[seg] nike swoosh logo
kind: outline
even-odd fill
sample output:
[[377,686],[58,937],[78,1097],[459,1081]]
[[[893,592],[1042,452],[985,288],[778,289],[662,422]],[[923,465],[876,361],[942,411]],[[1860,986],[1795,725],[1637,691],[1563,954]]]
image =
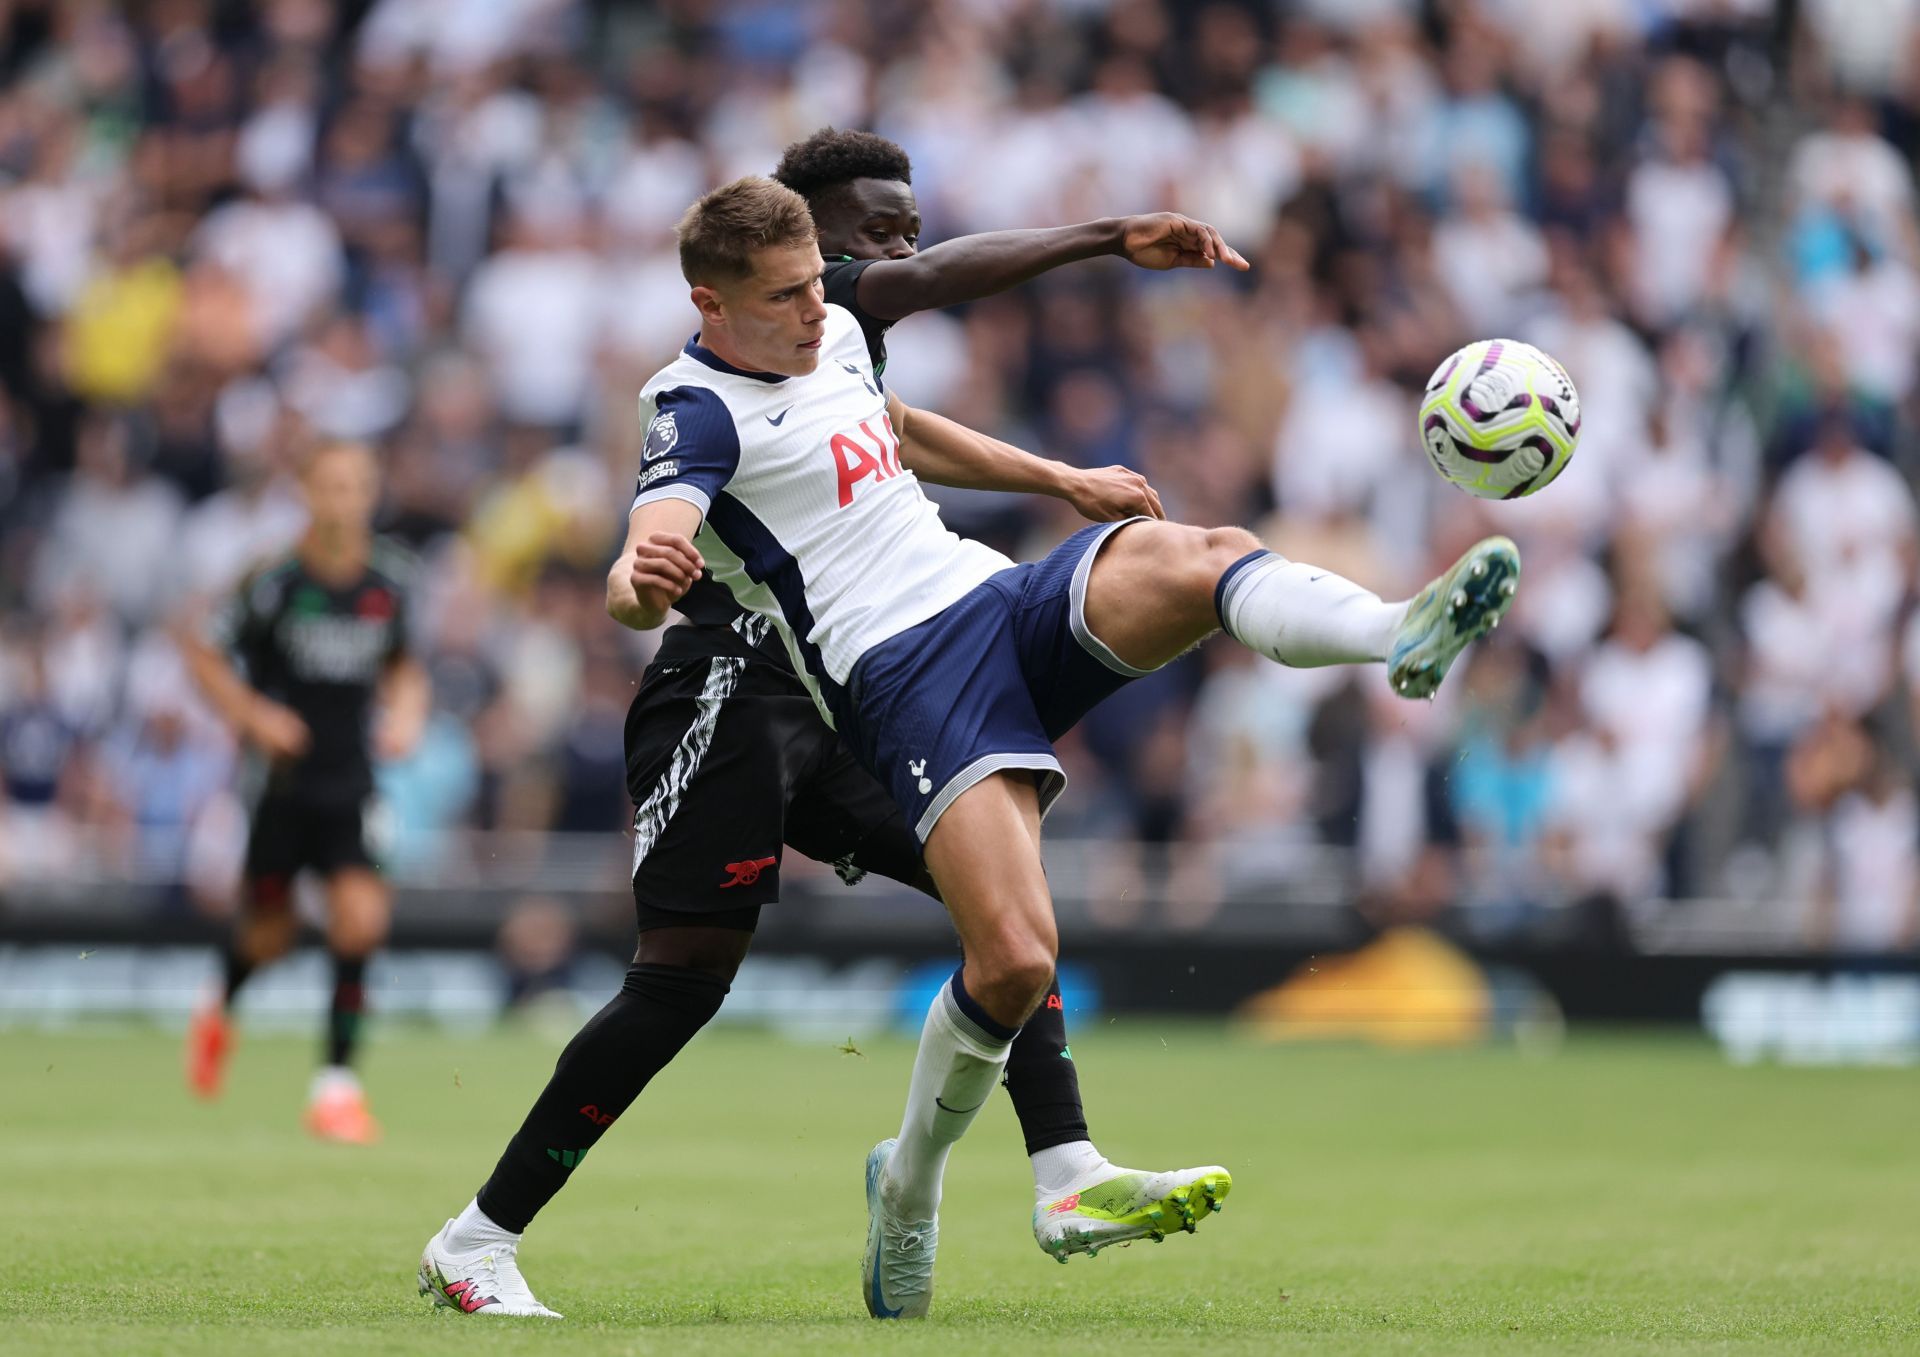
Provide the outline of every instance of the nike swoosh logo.
[[772,415],[766,416],[767,422],[774,427],[779,427],[788,413],[793,407],[789,406],[781,412],[777,417]]
[[943,1100],[936,1096],[936,1105],[942,1109],[950,1113],[963,1115],[969,1113],[978,1111],[980,1107],[984,1106],[984,1101],[972,1109],[955,1109],[945,1104]]
[[877,1261],[871,1282],[870,1295],[870,1312],[875,1318],[896,1319],[900,1317],[903,1307],[888,1307],[885,1303]]

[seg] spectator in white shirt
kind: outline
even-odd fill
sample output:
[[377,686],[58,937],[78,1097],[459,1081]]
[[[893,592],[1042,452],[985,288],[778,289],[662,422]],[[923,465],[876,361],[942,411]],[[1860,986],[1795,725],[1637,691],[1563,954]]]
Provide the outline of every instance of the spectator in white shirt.
[[336,297],[344,276],[345,262],[340,234],[329,216],[311,203],[292,198],[276,187],[227,204],[209,215],[196,234],[197,251],[240,280],[249,296],[255,335],[260,348],[271,351],[287,341],[324,305]]
[[1847,417],[1836,413],[1820,422],[1812,449],[1798,458],[1781,478],[1773,505],[1797,559],[1815,582],[1858,582],[1862,587],[1883,590],[1890,579],[1904,580],[1909,574],[1914,545],[1916,514],[1915,500],[1903,477],[1886,461],[1860,448]]
[[1656,73],[1653,97],[1656,109],[1648,152],[1628,175],[1625,210],[1633,239],[1635,300],[1639,311],[1651,324],[1665,324],[1681,316],[1706,293],[1715,257],[1737,220],[1733,186],[1723,168],[1710,156],[1719,93],[1711,75],[1691,60],[1671,58]]
[[1498,174],[1486,164],[1474,162],[1460,166],[1453,179],[1456,210],[1443,218],[1434,230],[1433,249],[1439,277],[1469,330],[1486,336],[1510,331],[1519,299],[1546,282],[1549,255],[1539,231],[1511,209]]
[[518,220],[509,224],[507,248],[487,258],[474,273],[462,316],[465,340],[487,364],[503,415],[513,422],[552,429],[568,429],[580,422],[586,406],[603,314],[603,275],[599,260],[582,246],[577,230],[555,224]]

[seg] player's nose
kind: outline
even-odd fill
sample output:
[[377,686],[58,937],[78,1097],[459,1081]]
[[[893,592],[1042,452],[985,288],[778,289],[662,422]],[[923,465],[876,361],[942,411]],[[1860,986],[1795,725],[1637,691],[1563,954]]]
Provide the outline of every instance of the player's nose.
[[912,257],[916,252],[913,246],[904,241],[889,247],[885,253],[885,257],[890,260],[898,260]]

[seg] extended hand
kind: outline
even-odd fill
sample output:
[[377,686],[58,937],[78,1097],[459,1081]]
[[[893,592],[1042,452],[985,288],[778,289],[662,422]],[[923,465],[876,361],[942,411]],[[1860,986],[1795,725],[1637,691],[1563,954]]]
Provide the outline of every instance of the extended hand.
[[262,698],[251,710],[246,735],[271,760],[294,760],[304,755],[310,745],[311,733],[305,721],[292,709]]
[[1111,466],[1077,473],[1068,489],[1067,498],[1082,515],[1092,521],[1105,522],[1140,516],[1161,519],[1165,517],[1160,498],[1145,477],[1125,466]]
[[1156,213],[1128,217],[1123,220],[1120,253],[1136,266],[1157,270],[1187,267],[1211,268],[1221,261],[1242,272],[1250,269],[1248,261],[1226,243],[1215,227],[1176,213]]
[[688,539],[676,533],[655,532],[634,547],[631,557],[630,576],[637,600],[651,614],[662,615],[685,594],[700,577],[704,569],[704,560]]

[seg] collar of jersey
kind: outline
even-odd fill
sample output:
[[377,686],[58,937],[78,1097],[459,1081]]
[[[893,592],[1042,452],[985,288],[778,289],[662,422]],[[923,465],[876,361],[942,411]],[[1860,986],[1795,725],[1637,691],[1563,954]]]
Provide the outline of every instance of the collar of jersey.
[[683,352],[697,361],[715,370],[734,375],[746,377],[769,383],[779,383],[787,380],[787,375],[741,369],[729,363],[698,342],[697,334],[686,342]]

